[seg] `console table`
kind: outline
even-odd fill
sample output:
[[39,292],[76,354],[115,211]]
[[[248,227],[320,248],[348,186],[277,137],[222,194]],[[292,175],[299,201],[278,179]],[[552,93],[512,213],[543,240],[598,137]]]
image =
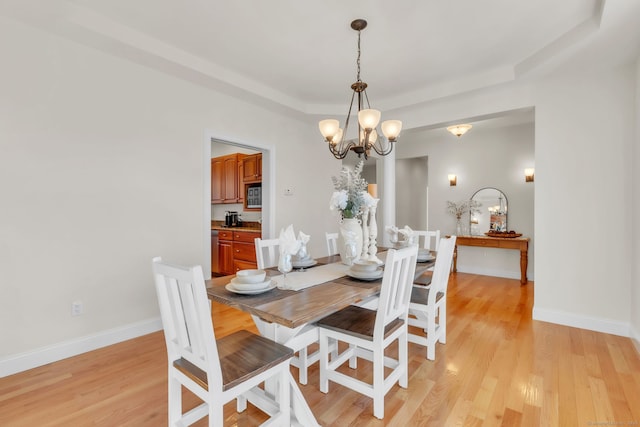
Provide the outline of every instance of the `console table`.
[[526,277],[528,261],[528,243],[530,239],[526,237],[507,238],[501,237],[477,236],[457,236],[456,241],[456,245],[454,249],[453,260],[453,271],[456,272],[457,268],[457,245],[466,246],[483,247],[509,249],[515,249],[520,251],[521,284],[523,285],[527,283],[527,277]]

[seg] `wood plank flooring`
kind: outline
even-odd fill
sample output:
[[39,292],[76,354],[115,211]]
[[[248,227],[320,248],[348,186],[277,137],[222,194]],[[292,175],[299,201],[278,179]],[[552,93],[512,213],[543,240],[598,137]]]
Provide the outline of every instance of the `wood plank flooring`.
[[[309,371],[309,384],[300,388],[322,426],[553,426],[640,425],[640,358],[630,339],[531,320],[534,283],[522,286],[515,280],[459,273],[451,275],[448,298],[448,332],[446,345],[438,345],[435,362],[426,361],[426,349],[409,343],[410,368],[409,389],[396,386],[386,395],[384,421],[373,418],[371,400],[333,383],[327,396],[318,391],[317,363]],[[0,379],[0,426],[167,426],[166,353],[163,335],[159,332]],[[214,304],[212,312],[217,336],[222,336],[238,329],[256,330],[249,316],[227,307]],[[224,407],[228,425],[246,426],[258,424],[266,418],[251,405],[243,414],[236,414],[234,403]],[[196,406],[197,399],[185,392],[185,408]],[[359,363],[358,377],[367,378],[366,361]],[[206,418],[195,425],[206,426]],[[291,368],[296,379],[298,370]]]

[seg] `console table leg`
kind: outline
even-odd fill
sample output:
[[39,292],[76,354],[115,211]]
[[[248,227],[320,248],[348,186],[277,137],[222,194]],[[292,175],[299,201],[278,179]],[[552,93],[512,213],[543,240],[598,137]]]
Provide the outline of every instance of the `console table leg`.
[[527,274],[528,258],[528,254],[526,250],[521,250],[520,264],[521,272],[521,284],[524,285],[528,282],[526,274]]
[[453,272],[456,272],[457,270],[457,254],[458,248],[457,250],[457,245],[454,245],[453,260]]

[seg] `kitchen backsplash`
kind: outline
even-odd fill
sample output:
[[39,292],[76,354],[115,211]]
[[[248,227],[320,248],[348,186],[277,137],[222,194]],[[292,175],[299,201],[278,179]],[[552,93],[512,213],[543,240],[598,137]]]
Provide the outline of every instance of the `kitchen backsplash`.
[[243,204],[239,203],[237,204],[211,205],[211,220],[224,221],[226,211],[235,211],[239,213],[242,221],[247,221],[256,222],[261,220],[261,211],[243,211]]

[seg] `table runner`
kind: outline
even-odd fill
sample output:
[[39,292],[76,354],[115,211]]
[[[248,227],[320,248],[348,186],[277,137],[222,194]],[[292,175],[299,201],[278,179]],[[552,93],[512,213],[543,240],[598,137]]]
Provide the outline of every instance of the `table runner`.
[[[293,271],[287,274],[286,279],[286,285],[287,289],[300,290],[339,278],[345,276],[350,267],[341,263],[333,263],[305,269],[304,271]],[[284,279],[283,275],[278,275],[270,277],[277,282],[277,286],[281,287]]]

